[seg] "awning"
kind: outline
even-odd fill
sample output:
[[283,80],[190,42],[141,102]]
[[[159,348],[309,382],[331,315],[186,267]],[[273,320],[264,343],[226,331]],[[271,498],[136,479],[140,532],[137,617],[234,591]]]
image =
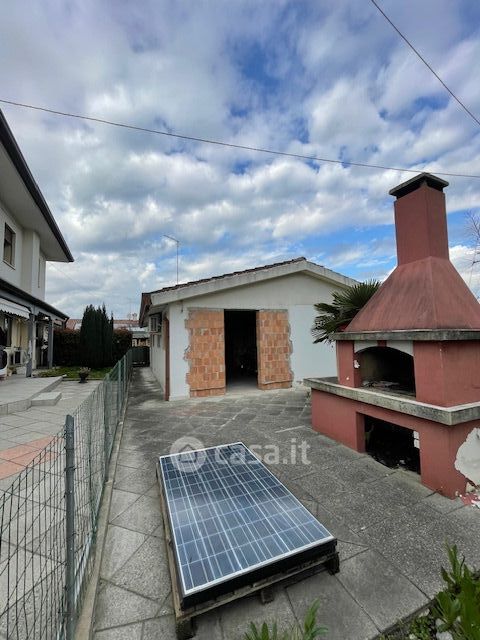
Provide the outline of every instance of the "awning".
[[30,314],[30,310],[26,307],[0,297],[0,311],[3,312],[20,317],[28,319]]

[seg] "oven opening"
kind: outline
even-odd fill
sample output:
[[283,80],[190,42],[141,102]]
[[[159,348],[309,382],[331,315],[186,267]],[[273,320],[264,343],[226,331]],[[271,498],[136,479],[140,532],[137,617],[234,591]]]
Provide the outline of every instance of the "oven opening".
[[413,356],[393,348],[387,347],[370,347],[356,354],[356,358],[359,363],[362,383],[363,387],[370,387],[407,395],[415,396],[415,386],[414,365]]
[[419,437],[415,431],[387,422],[367,416],[365,416],[365,441],[367,453],[379,462],[390,468],[403,468],[420,474],[420,460]]

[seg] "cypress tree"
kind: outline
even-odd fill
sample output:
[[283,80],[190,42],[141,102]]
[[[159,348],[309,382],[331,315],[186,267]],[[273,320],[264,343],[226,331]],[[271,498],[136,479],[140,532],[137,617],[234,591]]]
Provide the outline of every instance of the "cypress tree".
[[85,309],[82,320],[82,323],[80,331],[80,349],[81,365],[90,367],[94,366],[95,350],[95,310],[92,305],[88,305]]
[[96,368],[112,366],[113,340],[113,316],[109,318],[106,311],[105,304],[100,307],[96,308],[92,305],[88,305],[85,309],[80,332],[80,343],[81,365]]

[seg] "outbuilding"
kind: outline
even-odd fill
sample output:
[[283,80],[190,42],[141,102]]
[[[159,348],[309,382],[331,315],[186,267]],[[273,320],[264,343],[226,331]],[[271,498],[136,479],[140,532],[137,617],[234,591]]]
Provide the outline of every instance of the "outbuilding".
[[337,372],[334,346],[325,343],[313,344],[311,329],[316,314],[313,304],[331,301],[332,292],[354,284],[354,280],[300,257],[292,260],[177,285],[142,294],[140,324],[150,329],[150,365],[164,392],[165,399],[217,396],[230,391],[256,388],[263,390],[288,388],[312,375],[332,376]]

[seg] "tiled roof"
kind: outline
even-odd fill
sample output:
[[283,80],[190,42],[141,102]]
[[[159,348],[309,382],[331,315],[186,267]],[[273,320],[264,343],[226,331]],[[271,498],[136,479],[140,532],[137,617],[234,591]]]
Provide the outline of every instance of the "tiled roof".
[[[135,329],[139,328],[139,323],[137,319],[114,319],[114,328],[117,329],[121,328],[128,327]],[[66,325],[68,329],[74,329],[78,326],[81,326],[82,319],[72,319],[72,318],[67,321],[67,325]]]
[[243,274],[252,273],[277,267],[297,263],[302,261],[306,261],[306,257],[299,257],[289,260],[265,265],[247,269],[233,272],[231,272],[220,275],[179,284],[172,286],[166,287],[150,292],[151,293],[161,293],[176,290],[194,285],[207,283],[212,281],[216,281],[225,278]]

